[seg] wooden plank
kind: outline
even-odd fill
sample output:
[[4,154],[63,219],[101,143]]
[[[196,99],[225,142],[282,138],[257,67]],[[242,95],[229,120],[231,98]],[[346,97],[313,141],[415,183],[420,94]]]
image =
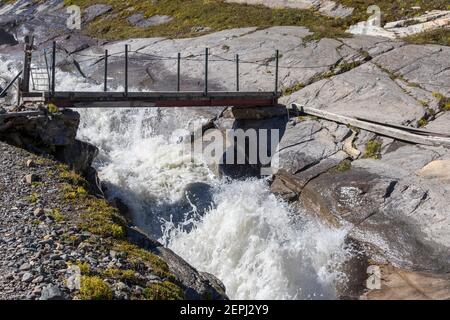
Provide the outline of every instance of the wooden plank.
[[414,143],[423,145],[436,146],[445,145],[450,147],[450,138],[446,138],[429,136],[424,136],[416,134],[403,130],[385,126],[378,124],[367,122],[353,118],[332,113],[325,111],[299,105],[295,103],[292,105],[302,112],[306,114],[332,121],[347,125],[349,125],[395,139]]
[[418,128],[411,127],[403,125],[395,124],[384,122],[380,122],[375,120],[359,117],[355,117],[355,119],[386,126],[399,129],[405,130],[414,133],[427,136],[433,136],[446,137],[450,138],[450,134],[440,133],[435,132]]

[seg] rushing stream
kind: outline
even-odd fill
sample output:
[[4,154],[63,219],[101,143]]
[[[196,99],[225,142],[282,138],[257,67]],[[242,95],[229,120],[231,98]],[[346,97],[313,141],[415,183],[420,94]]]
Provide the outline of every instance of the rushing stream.
[[[339,267],[350,255],[344,247],[345,230],[332,230],[293,208],[270,193],[267,181],[262,179],[232,180],[215,176],[203,162],[201,158],[192,159],[183,152],[183,138],[171,133],[175,130],[186,128],[190,120],[189,113],[175,109],[167,110],[151,109],[129,110],[92,109],[80,111],[82,119],[78,137],[95,145],[101,150],[95,164],[108,189],[108,196],[120,198],[131,210],[134,223],[143,230],[153,235],[199,270],[210,272],[223,281],[227,288],[227,293],[231,299],[300,299],[335,298],[334,288],[336,281],[342,281]],[[71,75],[62,73],[58,75],[60,89],[73,90],[102,90],[97,86],[83,82]],[[3,66],[2,74],[13,71]]]

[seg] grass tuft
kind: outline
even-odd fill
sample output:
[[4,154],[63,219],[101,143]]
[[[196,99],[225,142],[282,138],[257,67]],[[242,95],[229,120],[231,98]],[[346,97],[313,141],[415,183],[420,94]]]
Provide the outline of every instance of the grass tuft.
[[382,144],[380,141],[376,140],[369,140],[366,145],[366,146],[363,158],[368,159],[380,159],[381,157],[381,150]]
[[95,276],[82,276],[81,281],[80,291],[78,297],[82,300],[110,300],[114,297],[112,291],[106,282],[100,278]]
[[144,295],[145,299],[150,300],[180,300],[184,299],[183,293],[179,287],[170,282],[166,281],[165,282],[152,284],[144,289]]

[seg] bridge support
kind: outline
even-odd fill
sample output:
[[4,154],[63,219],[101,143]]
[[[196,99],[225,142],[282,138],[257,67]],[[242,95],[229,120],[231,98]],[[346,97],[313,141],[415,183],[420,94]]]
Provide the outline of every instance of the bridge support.
[[24,58],[23,71],[22,73],[23,79],[21,83],[20,90],[25,93],[29,92],[29,90],[31,71],[32,52],[33,48],[34,38],[33,36],[27,36],[25,37]]

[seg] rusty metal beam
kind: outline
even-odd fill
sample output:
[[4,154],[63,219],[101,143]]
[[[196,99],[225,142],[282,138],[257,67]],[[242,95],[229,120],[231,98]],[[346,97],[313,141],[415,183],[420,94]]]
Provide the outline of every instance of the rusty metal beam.
[[24,93],[23,98],[25,102],[41,97],[43,103],[53,103],[59,107],[82,108],[93,108],[108,107],[112,108],[137,107],[198,107],[203,106],[207,107],[216,106],[276,106],[279,96],[271,92],[210,92],[206,95],[202,92],[129,92],[126,97],[120,92],[57,92],[53,93],[45,92],[43,93]]

